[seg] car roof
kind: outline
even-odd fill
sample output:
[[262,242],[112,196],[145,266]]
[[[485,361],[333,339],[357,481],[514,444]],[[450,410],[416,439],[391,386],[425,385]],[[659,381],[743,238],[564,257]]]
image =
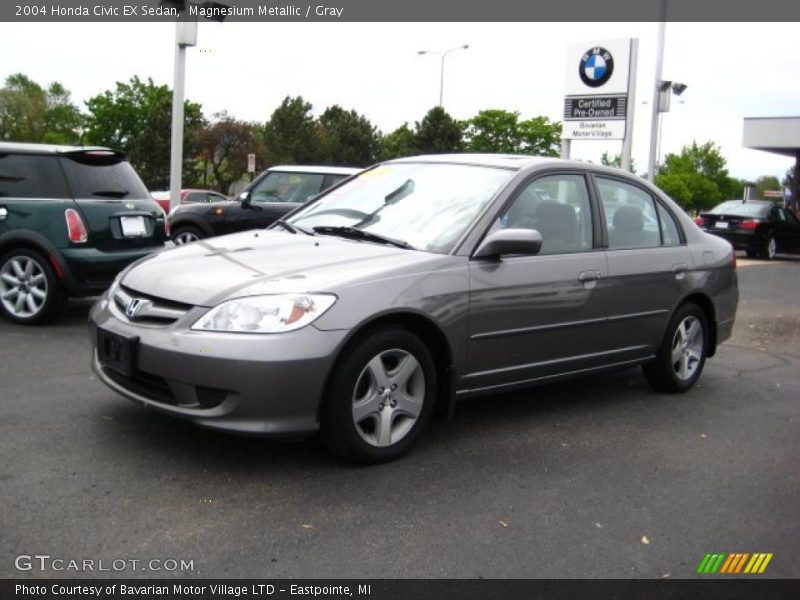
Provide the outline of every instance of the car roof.
[[114,152],[112,149],[100,146],[81,146],[65,145],[43,144],[8,142],[0,142],[0,153],[46,154],[64,154],[94,151],[103,151]]
[[268,171],[278,171],[304,173],[326,174],[345,175],[351,175],[364,170],[359,168],[332,166],[304,165],[277,165],[269,167]]
[[550,165],[590,167],[595,167],[585,162],[566,160],[550,157],[515,154],[468,153],[460,153],[456,154],[441,154],[413,156],[386,161],[390,163],[399,163],[416,162],[437,163],[458,164],[495,167],[518,170],[534,166]]

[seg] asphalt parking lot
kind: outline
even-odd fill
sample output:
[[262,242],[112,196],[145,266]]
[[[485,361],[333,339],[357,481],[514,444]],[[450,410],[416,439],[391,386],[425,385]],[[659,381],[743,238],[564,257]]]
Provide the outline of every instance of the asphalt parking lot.
[[14,568],[17,555],[45,554],[68,560],[169,559],[193,561],[193,572],[121,570],[123,576],[432,578],[488,577],[691,577],[707,552],[774,552],[765,576],[800,578],[800,259],[771,262],[740,260],[741,303],[734,336],[708,364],[698,387],[682,397],[654,394],[635,369],[509,395],[483,398],[460,404],[452,422],[434,426],[411,455],[395,463],[374,467],[351,467],[330,456],[316,440],[276,442],[226,436],[144,410],[106,390],[90,373],[85,321],[91,301],[73,302],[65,319],[50,328],[24,328],[0,322],[0,577],[76,577],[116,575]]

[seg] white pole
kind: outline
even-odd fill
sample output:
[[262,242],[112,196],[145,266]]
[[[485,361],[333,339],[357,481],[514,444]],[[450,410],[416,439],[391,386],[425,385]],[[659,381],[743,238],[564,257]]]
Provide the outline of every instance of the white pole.
[[[170,210],[180,205],[180,194],[182,187],[183,136],[185,81],[185,67],[186,47],[176,41],[174,65],[174,75],[172,109],[171,144],[170,165],[170,181],[169,185],[170,195]],[[176,23],[176,29],[180,27],[180,23]]]
[[658,34],[655,80],[653,90],[652,112],[650,138],[650,149],[647,172],[647,178],[649,182],[653,183],[655,178],[656,158],[659,130],[658,132],[660,106],[659,97],[660,93],[659,89],[659,85],[662,79],[666,12],[666,0],[661,0],[661,11]]
[[630,54],[628,92],[625,134],[622,145],[621,168],[631,171],[632,157],[632,146],[634,119],[634,114],[636,91],[636,82],[638,59],[638,39],[630,39]]
[[186,47],[196,45],[197,35],[197,21],[177,21],[176,26],[172,115],[170,166],[170,209],[174,208],[180,204],[180,193],[182,185],[183,143]]
[[445,59],[447,52],[441,56],[440,82],[440,91],[439,108],[443,107],[443,96],[444,74]]

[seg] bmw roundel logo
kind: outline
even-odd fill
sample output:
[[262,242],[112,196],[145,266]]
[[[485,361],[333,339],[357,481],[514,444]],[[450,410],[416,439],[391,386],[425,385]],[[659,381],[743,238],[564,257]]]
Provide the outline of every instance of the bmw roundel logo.
[[593,47],[582,56],[579,67],[579,75],[584,84],[591,87],[599,87],[606,83],[613,74],[614,64],[613,58],[609,51],[602,47]]

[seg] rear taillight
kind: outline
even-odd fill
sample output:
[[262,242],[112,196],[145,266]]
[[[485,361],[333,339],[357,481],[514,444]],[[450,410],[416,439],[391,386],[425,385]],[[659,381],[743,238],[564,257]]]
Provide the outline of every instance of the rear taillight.
[[739,228],[745,230],[752,230],[756,229],[760,222],[756,220],[745,220],[740,223]]
[[703,228],[705,227],[705,220],[703,217],[699,216],[694,219],[695,224],[700,227]]
[[70,208],[65,210],[65,215],[69,240],[74,243],[85,243],[88,238],[88,232],[79,214],[75,209]]

